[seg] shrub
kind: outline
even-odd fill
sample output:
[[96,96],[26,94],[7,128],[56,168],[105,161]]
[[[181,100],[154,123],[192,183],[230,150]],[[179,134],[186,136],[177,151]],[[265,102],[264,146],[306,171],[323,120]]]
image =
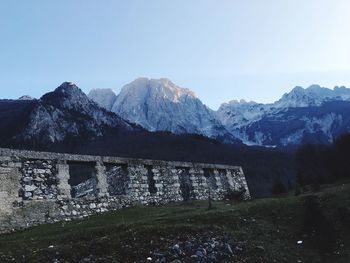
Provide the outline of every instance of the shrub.
[[246,190],[242,185],[239,189],[231,190],[230,190],[226,193],[225,198],[226,200],[239,201],[243,201],[245,196]]

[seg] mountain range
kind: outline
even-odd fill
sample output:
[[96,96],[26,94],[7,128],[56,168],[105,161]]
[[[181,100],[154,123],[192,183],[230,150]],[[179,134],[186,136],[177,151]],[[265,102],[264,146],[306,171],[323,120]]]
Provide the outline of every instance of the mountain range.
[[328,142],[339,135],[349,131],[349,115],[350,109],[349,90],[343,87],[330,90],[315,86],[306,89],[296,88],[273,104],[261,104],[253,102],[233,101],[222,105],[218,111],[213,111],[201,102],[191,90],[180,88],[167,79],[156,80],[140,78],[125,86],[118,95],[110,90],[92,90],[88,96],[72,82],[65,82],[54,90],[36,100],[26,95],[17,100],[0,100],[0,147],[6,147],[49,151],[156,159],[241,165],[244,170],[253,196],[268,196],[271,192],[271,187],[278,179],[286,185],[293,184],[296,178],[292,160],[293,156],[293,147],[275,147],[247,146],[242,143],[269,146],[288,146],[308,142]]
[[108,111],[91,100],[74,84],[70,82],[65,82],[55,90],[44,95],[38,100],[25,96],[17,100],[0,100],[0,135],[2,142],[5,146],[22,145],[37,147],[66,142],[74,138],[78,141],[82,141],[99,137],[106,135],[109,130],[116,129],[126,131],[133,131],[141,128],[124,120],[114,113]]
[[144,131],[153,132],[169,132],[176,135],[184,135],[189,134],[204,136],[225,143],[242,143],[248,145],[253,145],[274,147],[298,145],[308,143],[330,143],[337,137],[350,131],[350,89],[343,87],[337,87],[330,89],[315,85],[306,88],[296,87],[281,97],[278,101],[268,104],[233,100],[222,104],[216,112],[206,106],[191,90],[179,87],[167,79],[155,79],[139,78],[124,86],[118,95],[109,89],[94,89],[87,95],[73,83],[65,82],[53,91],[43,95],[40,99],[34,99],[29,96],[23,96],[17,100],[0,100],[0,118],[2,127],[0,134],[5,136],[7,142],[38,145],[56,144],[71,140],[77,141],[94,139],[102,137],[116,130],[126,132]]
[[330,143],[337,137],[350,131],[350,90],[342,86],[331,89],[325,88],[318,85],[313,85],[305,89],[301,87],[296,87],[290,92],[283,95],[278,101],[268,104],[233,100],[222,104],[217,111],[212,110],[201,102],[192,91],[177,86],[168,79],[155,79],[139,78],[123,87],[118,95],[109,89],[93,89],[88,96],[102,107],[120,116],[124,119],[137,124],[150,131],[169,131],[176,134],[200,134],[227,143],[234,143],[241,142],[248,145],[270,146],[274,147],[296,145],[307,143]]

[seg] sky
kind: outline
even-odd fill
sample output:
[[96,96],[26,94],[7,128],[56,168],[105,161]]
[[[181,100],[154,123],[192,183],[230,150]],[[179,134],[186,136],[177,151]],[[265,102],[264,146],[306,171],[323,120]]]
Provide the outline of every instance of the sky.
[[160,0],[67,0],[53,1],[31,0],[0,0],[0,98],[17,98],[25,94],[38,98],[45,93],[54,89],[65,81],[73,81],[85,92],[95,88],[110,88],[118,92],[122,86],[139,77],[159,78],[163,77],[171,79],[176,85],[193,90],[204,103],[216,110],[221,103],[236,99],[253,100],[259,102],[273,102],[297,85],[305,87],[315,83],[332,88],[336,85],[350,86],[350,0],[178,0],[174,1]]

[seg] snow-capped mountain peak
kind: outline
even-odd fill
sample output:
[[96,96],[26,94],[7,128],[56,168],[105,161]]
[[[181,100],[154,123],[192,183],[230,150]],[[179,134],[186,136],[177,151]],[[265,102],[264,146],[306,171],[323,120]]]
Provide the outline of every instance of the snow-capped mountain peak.
[[[337,128],[342,127],[344,116],[340,114],[341,110],[337,110],[337,113],[330,112],[318,114],[326,108],[331,107],[335,109],[339,101],[350,101],[350,89],[343,87],[336,87],[333,89],[326,88],[319,85],[312,85],[307,88],[297,86],[288,93],[285,93],[280,100],[270,104],[259,104],[239,103],[236,101],[222,104],[217,112],[218,119],[223,123],[227,130],[236,137],[240,139],[247,144],[271,145],[272,144],[296,144],[302,142],[307,134],[319,133],[323,135],[322,140],[326,140],[330,141],[333,137],[331,130]],[[348,104],[339,103],[340,107],[344,107]],[[309,116],[314,114],[314,117]]]
[[315,105],[319,103],[320,96],[318,94],[319,86],[312,86],[307,89],[305,89],[299,86],[294,87],[289,93],[285,93],[279,101],[275,102],[276,106],[280,108],[297,107],[303,107],[308,106]]
[[245,107],[258,104],[257,102],[251,101],[247,101],[243,99],[238,100],[234,99],[235,100],[232,100],[227,103],[224,103],[220,106],[224,105],[228,105],[232,107]]
[[28,95],[24,95],[20,97],[19,96],[18,100],[27,101],[35,100],[36,99]]
[[[179,87],[168,79],[157,79],[139,78],[121,88],[120,94],[115,95],[113,91],[102,89],[90,91],[89,97],[103,107],[116,113],[123,118],[131,122],[136,123],[150,131],[169,131],[177,134],[188,133],[200,134],[213,138],[218,138],[222,141],[234,141],[234,137],[249,145],[255,144],[262,145],[282,145],[300,143],[309,134],[318,133],[322,135],[322,140],[330,141],[333,137],[332,131],[337,127],[343,127],[345,117],[342,108],[334,112],[319,115],[318,112],[324,108],[337,108],[338,101],[350,101],[350,90],[342,86],[329,89],[316,84],[305,88],[297,86],[289,92],[284,94],[278,101],[266,104],[243,100],[232,100],[221,105],[218,111],[214,112],[199,100],[192,91]],[[345,107],[346,103],[339,107]]]
[[328,88],[322,87],[319,85],[314,84],[305,89],[299,86],[295,87],[291,92],[285,93],[279,101],[275,102],[275,106],[281,108],[295,107],[299,107],[318,106],[327,101],[339,99],[340,100],[346,100],[350,99],[350,89],[343,87],[335,87],[333,90]]
[[[90,93],[89,97],[107,109],[116,113],[123,118],[131,122],[136,123],[148,130],[153,131],[169,131],[178,134],[188,133],[199,134],[214,138],[219,138],[222,140],[230,140],[233,138],[216,118],[215,113],[203,104],[195,95],[193,91],[178,86],[168,79],[164,78],[158,79],[138,78],[133,81],[122,88],[120,92],[115,98],[111,92],[104,90],[95,90]],[[109,105],[114,100],[113,106]]]

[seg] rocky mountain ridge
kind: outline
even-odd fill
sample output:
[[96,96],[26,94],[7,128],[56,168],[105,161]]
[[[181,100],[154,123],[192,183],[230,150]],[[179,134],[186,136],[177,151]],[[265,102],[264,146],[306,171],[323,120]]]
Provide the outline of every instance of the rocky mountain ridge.
[[89,93],[89,97],[105,108],[117,114],[128,121],[138,124],[150,131],[169,131],[176,134],[197,134],[202,135],[222,141],[231,143],[237,141],[226,129],[216,117],[215,112],[202,103],[195,95],[192,91],[177,86],[168,79],[155,79],[139,78],[123,87],[120,93],[115,97],[113,106],[110,106],[115,94],[104,90],[94,90]]
[[[34,145],[45,145],[63,142],[75,138],[78,140],[90,139],[100,137],[108,133],[110,129],[127,130],[134,130],[136,126],[122,119],[117,115],[102,108],[89,98],[74,84],[70,82],[65,82],[55,90],[44,95],[38,100],[19,100],[15,101],[7,100],[0,101],[0,117],[2,125],[2,134],[9,142]],[[14,108],[17,115],[14,115]],[[18,122],[19,118],[22,121]]]
[[[347,105],[350,105],[350,90],[343,86],[332,89],[325,88],[318,85],[312,85],[306,89],[297,86],[290,92],[285,94],[276,102],[267,104],[233,100],[227,103],[223,103],[216,112],[206,106],[189,90],[178,87],[169,80],[165,79],[153,80],[155,79],[140,78],[123,87],[118,95],[111,91],[97,90],[90,92],[89,97],[107,109],[116,113],[126,120],[136,123],[151,131],[169,131],[176,134],[191,133],[204,135],[213,138],[226,138],[222,141],[229,142],[235,141],[232,137],[248,145],[283,146],[312,142],[330,143],[337,136],[350,130],[347,124]],[[336,101],[343,102],[341,106],[337,107],[337,103],[331,103]]]

